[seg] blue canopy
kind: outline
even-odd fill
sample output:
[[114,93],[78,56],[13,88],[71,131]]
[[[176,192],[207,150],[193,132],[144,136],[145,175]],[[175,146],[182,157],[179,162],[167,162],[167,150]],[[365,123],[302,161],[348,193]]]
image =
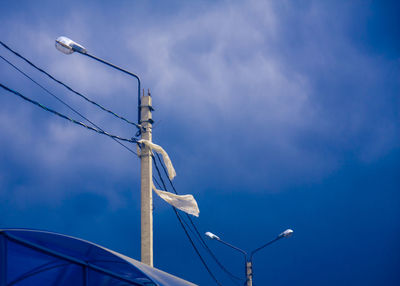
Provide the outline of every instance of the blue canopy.
[[172,285],[181,286],[196,285],[130,258],[87,241],[60,234],[43,231],[20,229],[0,229],[0,286],[48,285],[69,286],[113,285],[117,286],[128,285],[152,285],[167,286]]

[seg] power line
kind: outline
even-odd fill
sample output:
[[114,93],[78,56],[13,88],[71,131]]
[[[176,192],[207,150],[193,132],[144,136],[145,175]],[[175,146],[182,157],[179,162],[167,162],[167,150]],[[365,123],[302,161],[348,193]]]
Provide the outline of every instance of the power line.
[[[232,278],[238,280],[243,281],[243,279],[236,276],[223,266],[223,265],[218,259],[208,246],[206,242],[204,240],[197,227],[194,223],[191,217],[187,214],[186,215],[187,217],[195,231],[197,235],[196,237],[218,265],[231,279],[235,284],[240,285],[237,281],[233,280],[232,279]],[[162,162],[160,157],[158,153],[156,153],[159,162],[163,169],[164,173],[168,179],[170,184],[174,190],[175,194],[179,194],[178,193],[171,179],[169,178],[168,173],[163,163]]]
[[[209,274],[212,278],[218,285],[222,286],[222,285],[217,279],[208,266],[204,259],[201,255],[198,249],[194,243],[183,223],[182,219],[177,211],[175,207],[172,206],[177,218],[178,218],[179,222],[191,244],[201,261]],[[153,161],[160,180],[164,188],[164,190],[167,190],[165,183],[162,177],[156,161],[153,155],[152,157]]]
[[129,142],[132,143],[137,143],[137,141],[135,138],[129,139],[114,135],[100,129],[94,128],[83,123],[75,120],[66,116],[66,115],[62,114],[43,105],[38,102],[31,99],[12,89],[11,89],[4,85],[0,83],[0,87],[11,93],[12,93],[29,102],[45,110],[71,122],[86,128],[100,134],[123,141]]
[[[70,118],[41,104],[27,97],[16,91],[11,89],[4,85],[0,83],[0,87],[11,93],[12,93],[29,102],[41,108],[62,118],[88,129],[115,139],[121,140],[133,143],[137,143],[136,139],[128,139],[124,138],[114,135],[108,133],[100,129],[94,128],[83,123]],[[221,285],[209,268],[198,250],[184,225],[184,223],[182,219],[177,211],[175,207],[172,207],[185,233],[200,259],[210,275],[218,285]],[[160,179],[166,191],[166,186],[164,181],[162,178],[160,171],[154,158],[152,155],[152,158]]]
[[27,63],[56,82],[60,84],[72,92],[89,102],[103,110],[124,121],[130,124],[136,126],[140,131],[140,125],[137,124],[123,117],[104,107],[88,98],[84,95],[76,91],[61,81],[55,78],[47,72],[34,64],[29,60],[17,52],[12,49],[0,40],[0,44],[5,48],[11,52],[18,57],[22,59]]
[[[90,120],[72,107],[53,93],[51,92],[20,69],[2,56],[0,54],[0,58],[1,58],[7,63],[15,69],[22,74],[41,88],[46,92],[55,98],[60,102],[66,106],[75,113],[90,123],[98,129],[102,131],[104,131],[104,130]],[[137,153],[116,139],[111,137],[114,141],[126,149],[130,152],[137,156]]]
[[[196,237],[196,236],[193,230],[186,221],[187,220],[185,220],[181,217],[182,218],[182,222],[186,225],[187,229],[189,229],[189,230],[192,234],[193,235]],[[163,188],[158,181],[154,175],[153,174],[153,179],[155,183],[158,188],[159,189],[163,189]],[[179,215],[179,212],[178,213]]]
[[[182,219],[177,211],[175,207],[172,206],[173,209],[180,223],[180,224],[184,231],[192,246],[200,259],[207,271],[213,279],[218,285],[222,286],[222,285],[217,279],[211,271],[207,264],[203,258],[200,253],[189,234],[183,223]],[[160,171],[154,158],[154,156],[152,156],[153,161],[159,177],[163,185],[165,190],[167,190],[166,187],[164,180],[162,178]]]
[[[45,110],[69,121],[76,124],[98,133],[109,137],[136,156],[138,154],[118,140],[120,140],[132,143],[137,143],[136,138],[128,139],[113,135],[106,132],[79,112],[51,92],[9,61],[0,55],[1,58],[15,69],[56,99],[78,115],[94,126],[94,128],[83,123],[70,118],[35,101],[10,88],[7,87],[0,83],[0,87]],[[242,280],[231,273],[223,266],[208,247],[189,215],[186,215],[190,222],[196,233],[194,233],[192,229],[185,220],[182,219],[174,206],[173,208],[175,213],[185,233],[205,267],[214,280],[219,285],[221,285],[208,267],[194,243],[187,231],[186,226],[190,231],[201,243],[207,250],[220,267],[229,275],[236,279]],[[139,125],[126,119],[107,109],[78,92],[74,90],[64,83],[58,80],[44,70],[38,67],[30,61],[9,47],[0,40],[1,45],[39,71],[43,73],[56,82],[62,85],[69,90],[74,93],[103,110],[128,123],[135,126],[140,129]],[[154,163],[165,190],[167,190],[166,186],[162,178],[156,162],[153,155],[153,158]],[[161,165],[165,173],[166,170],[160,159],[159,155],[157,153],[158,160],[160,161]],[[170,178],[169,181],[175,193],[178,194]],[[160,186],[154,176],[153,176],[158,186]]]

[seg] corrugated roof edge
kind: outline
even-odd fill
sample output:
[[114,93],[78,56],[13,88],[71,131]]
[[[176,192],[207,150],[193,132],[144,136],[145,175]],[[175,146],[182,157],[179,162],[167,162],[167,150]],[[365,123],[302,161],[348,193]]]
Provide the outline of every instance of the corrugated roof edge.
[[129,257],[109,249],[89,241],[71,236],[44,230],[39,230],[23,228],[1,228],[0,232],[13,231],[25,231],[41,233],[63,237],[80,241],[102,249],[124,260],[130,264],[137,268],[159,285],[162,286],[198,286],[195,284],[178,277],[156,268],[149,266]]

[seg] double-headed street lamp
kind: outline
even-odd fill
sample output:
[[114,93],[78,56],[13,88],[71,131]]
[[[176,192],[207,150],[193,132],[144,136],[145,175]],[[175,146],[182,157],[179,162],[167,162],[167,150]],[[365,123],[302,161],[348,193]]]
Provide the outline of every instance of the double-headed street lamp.
[[[153,267],[153,233],[152,192],[152,162],[150,149],[146,146],[142,146],[140,154],[141,164],[141,261]],[[104,60],[89,54],[86,48],[79,44],[65,37],[58,37],[55,44],[57,49],[65,54],[70,54],[77,52],[83,55],[87,56],[133,77],[138,81],[138,125],[140,129],[141,138],[152,142],[152,124],[153,122],[151,112],[153,110],[151,98],[150,94],[141,98],[140,94],[141,88],[141,83],[139,77],[135,74],[121,68]]]
[[232,248],[237,251],[241,252],[244,255],[245,261],[246,286],[252,286],[253,271],[252,270],[252,263],[253,255],[260,250],[273,243],[285,237],[289,237],[293,234],[293,230],[292,229],[288,229],[278,235],[277,237],[263,245],[252,251],[249,254],[245,251],[233,245],[222,240],[216,235],[210,232],[206,232],[205,235],[211,239],[214,239]]

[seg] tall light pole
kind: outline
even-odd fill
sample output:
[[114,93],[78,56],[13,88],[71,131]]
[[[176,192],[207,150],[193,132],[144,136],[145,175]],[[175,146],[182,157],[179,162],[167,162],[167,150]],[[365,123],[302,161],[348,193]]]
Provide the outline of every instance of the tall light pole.
[[211,239],[214,239],[227,246],[235,250],[240,252],[244,255],[245,263],[245,267],[246,285],[248,286],[252,286],[252,282],[253,276],[252,266],[253,262],[252,263],[253,256],[255,253],[269,245],[285,237],[289,237],[293,234],[293,230],[292,229],[288,229],[283,232],[279,234],[276,238],[270,241],[256,249],[251,252],[250,251],[250,255],[245,251],[233,245],[222,240],[216,235],[210,232],[206,232],[205,235]]
[[[140,154],[139,154],[141,162],[141,261],[146,264],[153,266],[153,215],[152,208],[153,204],[152,199],[152,169],[151,150],[146,146],[142,146]],[[72,54],[73,52],[77,52],[109,66],[133,77],[138,81],[138,124],[140,127],[141,138],[152,142],[152,123],[153,123],[151,111],[153,110],[151,97],[149,92],[147,95],[140,96],[141,86],[140,78],[135,74],[121,68],[104,60],[90,54],[88,52],[83,46],[65,37],[59,37],[56,41],[56,48],[66,54]]]

